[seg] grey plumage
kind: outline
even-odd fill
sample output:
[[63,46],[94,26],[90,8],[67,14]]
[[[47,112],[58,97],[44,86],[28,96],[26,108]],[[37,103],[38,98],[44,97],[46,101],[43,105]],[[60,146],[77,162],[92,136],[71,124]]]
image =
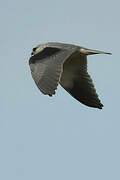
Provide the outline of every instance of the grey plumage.
[[29,61],[30,68],[31,70],[32,76],[37,86],[43,94],[49,95],[50,96],[54,95],[58,85],[60,83],[61,86],[76,99],[80,102],[88,106],[97,108],[102,109],[103,106],[99,99],[94,86],[92,80],[87,72],[87,55],[98,54],[111,54],[105,52],[94,50],[89,49],[82,47],[69,44],[58,43],[50,42],[52,43],[48,43],[41,45],[40,45],[34,48],[33,49],[32,55]]

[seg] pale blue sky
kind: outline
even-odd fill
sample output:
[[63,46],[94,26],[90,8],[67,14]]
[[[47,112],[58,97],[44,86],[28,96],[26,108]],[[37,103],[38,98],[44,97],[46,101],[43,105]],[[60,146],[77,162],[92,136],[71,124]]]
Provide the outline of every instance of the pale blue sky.
[[[50,0],[42,1],[38,0],[34,1],[23,0],[19,1],[13,0],[5,0],[1,2],[0,9],[0,82],[1,80],[0,95],[0,179],[3,180],[92,180],[120,180],[120,100],[120,83],[119,85],[120,71],[119,49],[120,43],[120,2],[117,0],[91,0],[77,1],[73,0],[49,1]],[[90,48],[112,52],[113,56],[100,55],[88,57],[89,72],[96,86],[97,91],[104,106],[104,110],[99,110],[87,107],[81,104],[74,99],[63,89],[59,85],[56,95],[51,98],[40,93],[32,79],[28,63],[29,58],[33,47],[39,44],[48,41],[54,41],[59,42],[72,43]]]

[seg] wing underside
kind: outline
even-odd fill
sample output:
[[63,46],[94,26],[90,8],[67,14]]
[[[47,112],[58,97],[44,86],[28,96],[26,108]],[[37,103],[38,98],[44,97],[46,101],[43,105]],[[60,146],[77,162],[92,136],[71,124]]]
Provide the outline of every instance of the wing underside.
[[63,68],[63,72],[60,84],[61,84],[62,87],[76,99],[80,102],[88,106],[97,108],[102,109],[103,105],[101,103],[96,92],[96,90],[94,86],[93,82],[90,76],[87,71],[87,60],[86,56],[80,56],[80,53],[79,55],[69,58],[68,61],[65,62]]

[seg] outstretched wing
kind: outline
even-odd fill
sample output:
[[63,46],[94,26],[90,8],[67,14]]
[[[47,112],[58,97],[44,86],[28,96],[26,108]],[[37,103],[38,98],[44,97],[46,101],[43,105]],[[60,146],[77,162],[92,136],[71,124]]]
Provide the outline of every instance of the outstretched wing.
[[40,90],[41,92],[50,96],[52,96],[54,93],[55,95],[55,89],[56,91],[63,69],[63,64],[66,59],[71,55],[73,51],[58,49],[60,48],[50,47],[45,47],[44,49],[37,54],[31,57],[29,61],[30,68],[31,70],[32,76],[37,86]]
[[74,55],[69,58],[64,64],[63,68],[63,72],[60,84],[61,84],[62,87],[67,91],[76,99],[80,102],[88,106],[97,108],[102,109],[103,106],[100,101],[96,92],[96,90],[94,86],[93,82],[90,76],[87,71],[87,57],[83,55],[83,56],[79,54],[78,55]]

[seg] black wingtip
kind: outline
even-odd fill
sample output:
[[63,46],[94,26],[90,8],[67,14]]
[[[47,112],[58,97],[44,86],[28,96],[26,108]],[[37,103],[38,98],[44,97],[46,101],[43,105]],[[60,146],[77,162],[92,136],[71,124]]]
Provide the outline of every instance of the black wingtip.
[[100,103],[98,107],[97,108],[102,110],[104,106],[104,105]]
[[105,54],[112,55],[112,53],[111,53],[107,53]]

